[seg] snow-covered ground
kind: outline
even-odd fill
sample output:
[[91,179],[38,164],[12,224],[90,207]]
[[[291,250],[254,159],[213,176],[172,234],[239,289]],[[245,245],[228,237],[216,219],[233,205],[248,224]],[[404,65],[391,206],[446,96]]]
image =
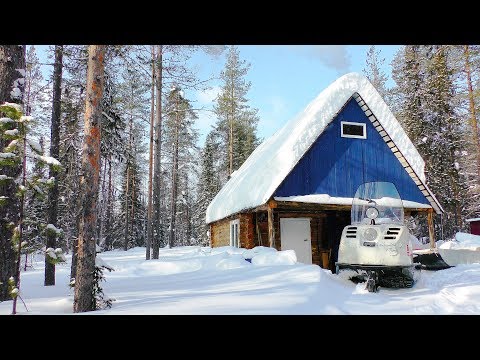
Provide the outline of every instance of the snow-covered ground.
[[[480,314],[480,264],[463,265],[439,271],[422,271],[418,282],[411,289],[382,289],[377,293],[366,292],[364,284],[355,284],[317,266],[295,263],[295,254],[289,251],[275,253],[275,250],[265,248],[247,252],[245,257],[252,258],[252,263],[245,261],[241,250],[228,247],[216,248],[180,247],[171,249],[161,249],[160,259],[145,261],[145,248],[135,248],[125,252],[120,250],[101,253],[101,258],[116,270],[112,272],[105,271],[106,279],[102,284],[106,295],[115,299],[111,309],[83,314],[288,314]],[[73,305],[73,291],[69,288],[70,256],[65,264],[57,265],[56,286],[43,287],[43,263],[39,258],[33,264],[34,268],[22,273],[21,294],[28,307],[28,313],[20,300],[17,311],[21,314],[71,314]],[[10,314],[12,301],[0,302],[0,314]]]
[[459,264],[469,264],[480,263],[480,236],[467,233],[457,232],[454,239],[437,244],[438,245],[438,251],[446,263],[451,266],[455,266]]
[[439,244],[439,248],[444,249],[462,249],[467,250],[480,251],[480,235],[468,234],[470,233],[457,232],[454,239],[450,241],[446,241]]

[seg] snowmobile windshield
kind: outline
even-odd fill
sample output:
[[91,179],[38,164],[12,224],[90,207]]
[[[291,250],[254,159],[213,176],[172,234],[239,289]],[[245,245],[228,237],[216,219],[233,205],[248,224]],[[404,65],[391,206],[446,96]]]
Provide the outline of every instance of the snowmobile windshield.
[[392,223],[400,225],[404,223],[404,213],[402,200],[394,184],[389,182],[370,182],[360,185],[356,192],[355,196],[353,200],[351,214],[352,224],[377,224]]

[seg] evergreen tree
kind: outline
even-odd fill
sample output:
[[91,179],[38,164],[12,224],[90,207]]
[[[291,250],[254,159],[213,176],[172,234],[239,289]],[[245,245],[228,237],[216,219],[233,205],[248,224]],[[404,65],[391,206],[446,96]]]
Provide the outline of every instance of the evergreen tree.
[[175,86],[170,92],[166,100],[164,112],[165,116],[164,121],[165,150],[168,157],[171,176],[169,202],[169,246],[171,247],[191,240],[182,238],[181,231],[176,231],[183,226],[190,229],[192,219],[190,215],[186,224],[185,219],[180,216],[177,205],[183,202],[185,206],[190,206],[185,197],[189,190],[190,185],[188,181],[181,181],[187,179],[186,175],[194,167],[194,155],[196,151],[196,144],[198,136],[197,130],[193,126],[197,117],[188,99],[185,98],[182,90]]
[[[107,167],[108,163],[119,164],[128,163],[131,151],[130,142],[128,141],[129,135],[125,136],[127,129],[126,123],[133,120],[133,115],[132,111],[129,107],[132,100],[129,90],[125,93],[124,78],[118,79],[116,72],[120,70],[110,65],[111,61],[106,63],[104,94],[102,100],[102,124],[101,161],[102,165],[100,175],[101,182],[99,188],[98,201],[97,206],[98,220],[96,229],[97,233],[97,243],[103,249],[106,236],[113,236],[108,232],[113,229],[105,230],[105,223],[113,221],[110,219],[106,219],[108,208],[112,208],[113,204],[108,203],[108,201],[115,201],[115,197],[109,197],[107,185]],[[109,213],[108,216],[113,216],[113,213]],[[143,100],[139,96],[138,101]]]
[[[37,55],[35,46],[28,46],[26,53],[26,69],[25,80],[24,103],[25,115],[34,117],[35,121],[30,122],[29,127],[29,137],[30,141],[34,141],[38,139],[38,145],[43,155],[45,149],[44,144],[44,139],[48,130],[48,113],[51,112],[51,103],[50,84],[44,82],[39,59]],[[47,211],[47,200],[45,194],[35,191],[36,192],[27,193],[25,199],[25,205],[24,232],[25,244],[22,251],[25,254],[23,268],[26,272],[28,265],[28,255],[40,251],[45,244],[45,237],[46,231],[45,226],[48,222],[46,217]],[[47,177],[44,163],[36,158],[27,157],[27,166],[32,168],[32,179],[35,181],[41,181]],[[54,155],[55,159],[59,157]],[[55,181],[49,182],[55,184]]]
[[[23,247],[23,251],[25,255],[25,261],[23,265],[24,271],[27,271],[28,255],[38,251],[45,247],[46,224],[48,223],[47,214],[48,205],[46,195],[42,190],[38,189],[37,191],[28,192],[26,195],[25,204],[26,204],[25,209],[24,232],[26,243]],[[37,158],[33,158],[32,179],[32,183],[41,182],[48,177],[47,171],[44,163]],[[39,146],[42,154],[44,151],[44,142],[42,137],[39,142]],[[49,181],[51,184],[53,181]]]
[[376,89],[388,106],[391,103],[389,90],[386,88],[387,76],[382,68],[384,65],[385,59],[381,57],[381,50],[377,50],[373,44],[369,49],[367,53],[366,66],[362,71]]
[[146,198],[143,190],[145,187],[144,171],[145,165],[141,156],[146,150],[144,146],[137,143],[134,146],[136,156],[135,163],[132,164],[132,195],[131,202],[132,206],[131,221],[131,233],[134,240],[133,246],[140,247],[146,247],[146,221],[147,217]]
[[466,218],[474,218],[480,216],[480,131],[478,117],[479,112],[478,108],[480,103],[478,87],[478,83],[480,66],[480,46],[476,45],[458,45],[449,47],[452,54],[450,62],[455,72],[456,77],[454,82],[457,86],[456,91],[458,102],[455,107],[459,115],[462,119],[462,130],[466,145],[465,149],[461,149],[460,166],[460,172],[466,179],[468,187],[466,199]]
[[215,139],[216,135],[216,132],[210,131],[206,138],[204,147],[201,153],[201,164],[200,175],[198,185],[198,198],[196,206],[196,215],[195,222],[197,230],[197,240],[200,245],[205,246],[209,246],[209,239],[208,235],[209,227],[206,223],[205,218],[206,214],[206,210],[208,206],[220,189],[220,181],[217,170],[218,148],[218,140]]
[[127,154],[128,158],[126,161],[123,173],[122,184],[119,200],[121,210],[117,216],[118,222],[113,238],[118,240],[112,240],[112,248],[122,248],[125,250],[137,246],[145,246],[146,240],[146,208],[143,199],[142,185],[143,183],[141,156],[145,150],[144,146],[139,142],[134,140],[140,138],[144,127],[138,124],[132,130],[132,143],[131,148]]
[[221,178],[224,183],[234,170],[238,169],[248,157],[258,144],[258,140],[256,136],[256,128],[258,121],[257,110],[250,108],[246,96],[251,84],[244,79],[248,71],[250,65],[244,60],[240,60],[239,51],[237,47],[231,46],[228,53],[225,68],[221,73],[222,89],[218,97],[214,110],[218,118],[216,125],[216,130],[220,137],[220,149],[223,159]]
[[452,71],[448,66],[447,57],[450,49],[444,45],[427,47],[427,62],[425,85],[425,100],[423,104],[424,113],[425,135],[422,141],[425,145],[424,152],[428,148],[428,162],[426,162],[427,183],[445,209],[444,234],[445,238],[452,238],[455,233],[466,229],[464,221],[465,197],[467,191],[466,180],[460,171],[460,165],[461,150],[466,147],[461,128],[461,121],[454,109],[454,86],[452,78]]
[[47,94],[48,84],[45,84],[41,70],[40,62],[37,55],[35,46],[28,46],[26,54],[26,65],[25,88],[25,94],[24,98],[25,108],[25,114],[28,116],[34,116],[38,123],[43,123],[44,112],[50,110],[51,102],[46,103],[49,99]]
[[163,125],[162,102],[162,91],[164,83],[164,45],[156,45],[156,53],[154,74],[155,92],[155,107],[154,142],[155,146],[154,159],[153,189],[152,193],[153,207],[152,239],[152,259],[159,259],[159,249],[164,237],[164,225],[163,206],[162,188],[162,184],[166,184],[162,180],[163,176],[162,163],[162,129]]
[[[50,155],[56,158],[59,156],[59,144],[60,140],[59,135],[60,130],[61,104],[61,88],[63,64],[63,45],[55,45],[55,59],[53,81],[53,97],[52,108],[50,146]],[[54,226],[58,225],[58,198],[59,194],[57,182],[53,181],[48,197],[48,222]],[[47,253],[45,260],[45,273],[44,284],[47,286],[55,285],[55,264],[49,261]],[[47,239],[46,248],[56,248],[56,242],[57,234],[50,230],[47,234]],[[49,175],[52,180],[59,176],[55,168],[51,166]]]
[[64,45],[63,50],[63,71],[62,75],[63,93],[61,104],[59,159],[63,166],[63,171],[58,174],[59,195],[58,212],[58,223],[60,228],[64,229],[64,242],[62,246],[66,251],[71,250],[72,256],[70,277],[75,279],[77,266],[77,249],[79,229],[79,221],[81,213],[80,198],[81,156],[83,133],[83,120],[85,108],[86,69],[86,60],[88,56],[88,46],[70,46]]
[[155,110],[155,46],[150,46],[151,56],[151,69],[150,100],[150,115],[149,148],[149,167],[148,178],[147,201],[147,217],[146,254],[146,260],[150,260],[151,254],[154,227],[152,223],[153,217],[153,199],[152,195],[153,189],[153,158],[154,154],[153,150],[154,136],[154,122],[155,118],[154,114]]
[[[13,223],[8,224],[13,228],[13,233],[10,246],[16,251],[15,272],[15,277],[9,278],[8,284],[11,289],[9,292],[13,300],[13,305],[12,314],[16,314],[16,309],[17,299],[20,295],[20,288],[21,256],[25,242],[25,204],[30,192],[35,192],[40,196],[44,196],[46,191],[46,186],[53,186],[53,179],[46,180],[35,176],[31,177],[27,168],[27,157],[33,158],[58,169],[61,165],[57,160],[49,156],[44,155],[40,146],[28,137],[32,120],[31,116],[23,116],[22,109],[20,105],[13,103],[6,103],[0,106],[0,111],[6,115],[1,122],[10,126],[15,122],[17,127],[13,129],[3,131],[1,137],[5,140],[10,140],[9,144],[4,148],[5,152],[0,154],[0,165],[5,169],[17,166],[17,162],[21,164],[21,173],[17,183],[15,181],[16,191],[8,197],[1,197],[0,206],[4,206],[9,197],[17,197],[19,201],[18,223]],[[51,248],[46,248],[46,259],[52,258],[56,261],[66,261],[61,251],[57,252]],[[51,230],[57,234],[57,229],[42,224],[45,228],[47,235]],[[2,178],[2,182],[12,182],[13,178],[5,175]]]
[[[122,246],[125,251],[132,246],[145,246],[145,234],[144,207],[142,202],[143,190],[140,185],[144,182],[144,164],[141,160],[141,154],[145,151],[142,140],[145,134],[143,129],[149,116],[149,111],[148,97],[149,85],[145,78],[134,68],[127,65],[122,74],[122,78],[116,87],[115,102],[122,121],[128,123],[128,127],[123,133],[121,142],[122,146],[122,160],[124,164],[121,183],[120,202],[118,217],[121,221],[121,225],[112,230],[117,241],[110,242],[113,247],[120,247],[119,239],[123,239]],[[106,236],[112,236],[107,231]],[[120,228],[124,231],[119,232]]]
[[[13,159],[9,158],[12,152],[5,149],[11,143],[12,139],[8,139],[4,135],[4,131],[18,131],[18,123],[13,119],[7,120],[6,112],[0,111],[0,216],[0,301],[10,299],[10,294],[8,282],[11,277],[16,277],[15,264],[15,252],[12,246],[12,238],[14,234],[14,229],[19,220],[19,209],[20,205],[18,199],[15,195],[17,188],[16,184],[22,171],[21,163],[17,157]],[[23,87],[25,74],[25,52],[23,46],[19,45],[0,45],[0,105],[6,102],[22,102]]]
[[408,45],[398,53],[392,74],[397,84],[396,89],[396,94],[400,104],[397,115],[415,146],[424,160],[426,165],[425,169],[427,184],[444,208],[445,212],[442,222],[436,220],[437,234],[443,234],[445,239],[451,238],[458,231],[466,228],[463,220],[465,216],[467,187],[466,180],[461,167],[462,150],[465,146],[461,120],[456,109],[455,90],[453,71],[449,63],[450,48],[446,46],[428,46]]
[[[425,147],[423,140],[423,122],[422,101],[424,92],[423,83],[424,79],[423,68],[421,61],[421,47],[417,45],[407,45],[397,53],[394,63],[394,67],[392,71],[392,76],[397,86],[394,90],[396,97],[396,103],[398,103],[397,116],[410,139],[417,148]],[[425,148],[420,152],[424,154],[429,150]]]

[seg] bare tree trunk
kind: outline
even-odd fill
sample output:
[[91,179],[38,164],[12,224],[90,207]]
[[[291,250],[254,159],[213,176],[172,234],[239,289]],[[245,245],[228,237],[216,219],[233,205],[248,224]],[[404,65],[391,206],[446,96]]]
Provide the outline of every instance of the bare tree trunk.
[[128,228],[129,216],[128,205],[129,207],[128,200],[129,194],[128,194],[130,190],[129,188],[130,182],[130,167],[127,162],[127,172],[125,188],[125,224],[123,244],[123,250],[127,251],[128,249]]
[[172,167],[172,179],[171,202],[171,217],[169,231],[169,248],[173,247],[175,238],[176,214],[177,191],[178,185],[178,164],[179,142],[178,135],[179,131],[178,112],[178,93],[176,96],[175,122],[175,132]]
[[75,279],[76,278],[77,268],[77,264],[78,244],[78,237],[73,237],[72,250],[71,266],[70,277],[71,279]]
[[[24,99],[25,97],[24,107],[25,115],[30,116],[31,114],[31,79],[27,84],[25,90],[25,94]],[[27,62],[25,65],[27,72],[27,76],[30,80],[32,77],[32,68],[28,69]],[[28,252],[25,253],[24,271],[27,271],[28,256]],[[26,246],[27,244],[28,246],[28,240],[30,239],[25,239]],[[42,152],[43,150],[43,141],[41,144]],[[43,136],[41,139],[43,140]]]
[[186,244],[187,246],[191,245],[191,223],[190,219],[191,215],[190,215],[188,199],[189,199],[188,184],[188,172],[185,172],[185,194],[184,198],[185,202],[185,228],[186,228],[185,232]]
[[465,44],[464,48],[465,60],[465,70],[467,77],[468,92],[469,98],[470,121],[470,125],[472,129],[472,140],[475,151],[477,155],[476,157],[477,163],[477,178],[480,179],[480,143],[479,138],[478,127],[475,108],[474,95],[471,77],[471,71],[469,55],[469,46]]
[[126,174],[125,200],[125,216],[124,241],[124,251],[128,251],[129,217],[129,199],[130,193],[129,195],[130,189],[130,160],[132,145],[132,129],[133,119],[132,114],[130,114],[129,131],[129,144],[128,149],[126,167],[127,165]]
[[[53,80],[54,81],[53,88],[52,120],[51,123],[51,135],[50,156],[58,159],[59,153],[59,139],[61,112],[61,88],[63,61],[63,45],[55,45],[55,58]],[[57,225],[58,201],[59,191],[57,178],[59,173],[50,165],[49,176],[56,178],[53,185],[50,189],[48,198],[49,202],[48,209],[48,220],[50,224]],[[55,265],[48,261],[48,257],[45,253],[45,264],[44,285],[47,286],[55,285]],[[47,233],[46,248],[56,248],[56,234],[49,230]]]
[[[70,279],[76,279],[77,267],[78,239],[80,228],[80,224],[81,210],[74,210],[73,212],[75,219],[75,226],[73,230],[69,229],[73,235],[71,266]],[[78,177],[82,176],[76,164],[77,162],[76,152],[74,148],[70,148],[68,151],[68,162],[70,166],[69,174],[75,173]],[[68,132],[71,136],[76,132],[77,126],[80,120],[80,115],[77,111],[74,117],[75,121],[70,121],[68,125]],[[80,185],[76,185],[78,186],[78,191],[75,191],[71,202],[76,205],[74,207],[80,209],[81,205]],[[81,107],[82,99],[79,95],[77,103],[78,110]]]
[[107,165],[107,161],[106,157],[103,161],[102,180],[102,184],[100,192],[101,196],[101,204],[99,212],[100,214],[99,220],[100,224],[99,223],[98,229],[97,244],[101,246],[104,235],[104,223],[105,225],[104,217],[106,210],[107,194],[106,183]]
[[155,103],[155,47],[151,45],[152,61],[152,73],[151,96],[151,102],[150,125],[149,155],[149,164],[148,187],[148,192],[147,196],[148,200],[147,215],[147,228],[146,251],[146,260],[149,260],[151,256],[151,250],[153,233],[152,218],[152,188],[153,166],[153,145],[154,127],[155,111],[154,107]]
[[124,238],[124,251],[128,251],[128,236],[129,216],[129,182],[130,168],[127,162],[126,186],[125,195],[125,217]]
[[[8,290],[8,279],[15,276],[15,252],[12,246],[11,240],[13,233],[13,228],[10,223],[17,224],[20,218],[19,214],[20,204],[15,194],[17,190],[17,186],[14,181],[2,181],[0,184],[0,196],[6,196],[5,203],[0,208],[0,301],[10,300],[10,296]],[[15,69],[25,69],[25,50],[23,46],[19,45],[0,45],[0,104],[7,102],[19,102],[11,97],[11,92],[13,87],[14,81],[23,76]],[[20,174],[22,170],[21,163],[16,166],[2,167],[2,174],[16,179]],[[0,135],[0,152],[7,145]],[[0,118],[4,115],[0,113]]]
[[231,175],[233,171],[233,119],[230,120],[229,133],[229,175]]
[[109,176],[108,185],[108,191],[106,208],[105,231],[106,234],[105,239],[105,246],[107,250],[111,250],[112,244],[110,230],[111,232],[111,220],[112,198],[112,190],[113,192],[112,185],[112,181],[111,162],[111,158],[110,155],[108,161],[109,167],[108,172]]
[[234,142],[233,137],[234,133],[233,129],[234,125],[234,102],[233,98],[234,94],[234,85],[232,80],[231,89],[231,110],[229,126],[229,174],[230,176],[233,172],[233,140]]
[[[135,195],[136,197],[135,188],[135,182],[136,178],[135,177],[135,173],[133,173],[132,176],[132,187],[131,210],[131,214],[130,219],[131,219],[130,223],[131,225],[130,233],[132,234],[136,234],[134,233],[135,225],[134,221],[135,219]],[[137,240],[136,237],[135,240]]]
[[88,52],[88,61],[84,135],[84,140],[82,160],[82,175],[80,180],[81,192],[81,211],[77,259],[77,271],[75,283],[74,308],[75,313],[95,310],[96,304],[94,294],[95,248],[96,203],[98,194],[100,152],[101,126],[101,109],[104,84],[104,61],[106,45],[90,45]]
[[161,149],[162,141],[161,137],[162,115],[162,92],[161,94],[162,86],[162,63],[163,59],[162,54],[162,45],[157,45],[156,74],[156,111],[155,134],[155,148],[154,171],[153,198],[154,218],[153,223],[154,229],[152,259],[159,259],[159,249],[162,223],[161,202],[161,195],[160,197],[162,176],[161,163]]

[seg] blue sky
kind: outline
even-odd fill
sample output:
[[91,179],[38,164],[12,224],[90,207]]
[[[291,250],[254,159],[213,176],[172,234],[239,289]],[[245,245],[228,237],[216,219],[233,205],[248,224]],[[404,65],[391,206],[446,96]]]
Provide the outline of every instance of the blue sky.
[[[240,45],[240,57],[252,64],[246,78],[252,83],[248,96],[251,106],[258,109],[260,120],[257,128],[259,137],[265,138],[270,136],[290,119],[303,110],[319,93],[340,76],[349,72],[362,72],[366,62],[366,55],[370,45],[310,46],[302,45],[254,45],[248,46]],[[197,63],[201,74],[206,77],[210,74],[217,76],[225,64],[225,54],[216,59],[203,54],[198,54],[193,60]],[[212,89],[205,92],[192,94],[191,98],[201,104],[206,106],[215,96],[219,89],[220,82],[212,82]],[[388,45],[386,46],[377,46],[385,60],[385,72],[390,77],[390,63],[400,46]],[[198,124],[202,134],[201,145],[210,125],[215,122],[215,118],[207,112],[201,112]],[[387,86],[393,86],[393,80],[389,79]]]
[[[319,93],[340,76],[349,72],[362,72],[366,62],[366,55],[370,45],[239,45],[240,58],[247,61],[251,66],[247,76],[252,85],[247,97],[252,107],[257,108],[260,119],[257,129],[259,137],[264,139],[270,136],[284,124],[307,106]],[[190,59],[198,70],[200,79],[205,79],[211,77],[218,77],[225,64],[225,53],[215,58],[200,52]],[[220,82],[214,79],[210,84],[210,89],[203,92],[197,91],[186,94],[189,99],[195,101],[195,107],[203,107],[211,110],[212,102],[219,90]],[[201,134],[199,146],[203,146],[204,139],[215,119],[210,111],[200,111],[197,126]],[[390,64],[400,45],[382,45],[377,47],[385,59],[385,72],[390,77]],[[37,46],[42,61],[46,59],[40,53],[47,46]],[[390,78],[387,86],[392,86],[393,82]]]

